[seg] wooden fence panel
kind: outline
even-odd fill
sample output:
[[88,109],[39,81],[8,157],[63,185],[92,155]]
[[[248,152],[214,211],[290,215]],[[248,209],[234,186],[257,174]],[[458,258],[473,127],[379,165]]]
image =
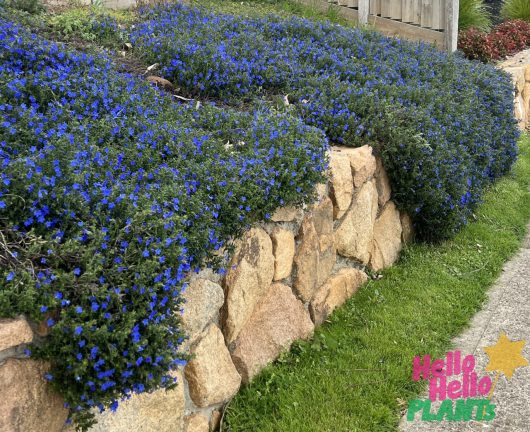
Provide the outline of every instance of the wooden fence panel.
[[356,21],[363,25],[367,23],[374,26],[379,30],[388,35],[402,37],[414,40],[423,40],[435,44],[439,47],[452,51],[456,50],[458,31],[458,14],[459,0],[296,0],[299,2],[320,8],[322,11],[333,7],[342,17]]
[[364,25],[368,24],[369,11],[370,5],[370,0],[358,0],[358,16],[359,24]]
[[432,24],[433,4],[433,0],[422,0],[421,9],[421,17],[420,26],[424,28],[432,28]]
[[412,22],[413,20],[413,10],[412,12],[413,2],[410,0],[402,0],[402,21],[408,23]]
[[444,46],[447,51],[452,52],[457,49],[458,30],[459,8],[459,0],[445,0],[444,9]]
[[376,16],[381,15],[381,0],[370,0],[370,3],[369,14],[372,15]]
[[391,18],[392,12],[391,6],[392,0],[381,0],[381,17],[387,18]]
[[390,18],[396,20],[402,20],[402,5],[400,0],[390,0],[391,8],[391,13]]
[[407,23],[411,23],[416,25],[420,25],[421,9],[421,0],[402,0],[402,21]]
[[413,24],[420,26],[421,24],[421,16],[422,4],[422,0],[415,0],[413,1],[414,11],[414,19]]
[[432,19],[432,28],[436,30],[442,30],[444,27],[444,17],[443,4],[443,0],[433,0]]

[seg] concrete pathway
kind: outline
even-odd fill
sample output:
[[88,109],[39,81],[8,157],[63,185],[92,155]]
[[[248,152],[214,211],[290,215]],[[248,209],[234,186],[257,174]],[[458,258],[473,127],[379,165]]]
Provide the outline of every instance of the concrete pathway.
[[[479,378],[487,375],[494,379],[494,372],[483,372],[489,360],[484,351],[484,347],[494,345],[503,331],[512,341],[525,340],[526,344],[522,352],[524,358],[530,361],[530,225],[522,248],[518,254],[504,266],[503,273],[488,295],[489,299],[483,310],[476,314],[467,330],[454,341],[454,349],[462,351],[462,356],[473,354],[476,360],[475,370]],[[400,424],[401,432],[478,431],[507,432],[530,432],[530,366],[516,368],[511,381],[502,374],[493,392],[491,403],[495,404],[495,418],[491,421],[448,422],[420,421],[421,413],[416,414],[415,421],[411,422],[403,418]],[[440,402],[433,402],[432,413],[437,412]],[[427,392],[419,399],[428,399]]]

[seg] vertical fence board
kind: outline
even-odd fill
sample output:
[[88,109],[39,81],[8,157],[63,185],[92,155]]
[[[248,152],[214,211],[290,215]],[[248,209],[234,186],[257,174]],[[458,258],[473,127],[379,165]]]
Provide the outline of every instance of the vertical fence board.
[[432,24],[432,28],[436,30],[439,30],[443,28],[442,22],[443,16],[443,6],[442,4],[443,0],[433,0],[432,11],[432,16],[431,20]]
[[459,10],[459,0],[444,0],[445,4],[444,6],[445,12],[445,22],[444,43],[446,51],[452,52],[457,49],[458,26]]
[[370,15],[380,15],[381,13],[381,0],[370,0],[370,9],[369,11]]
[[[406,38],[426,40],[433,42],[439,46],[443,46],[449,51],[455,51],[457,47],[458,23],[458,14],[459,0],[320,0],[322,7],[326,4],[342,6],[347,8],[338,8],[332,6],[344,16],[358,20],[361,25],[368,23],[369,15],[373,17],[379,16],[386,19],[369,21],[393,36],[401,34]],[[297,0],[308,5],[310,1],[318,2],[319,0]],[[348,9],[357,9],[357,13]],[[414,26],[422,27],[416,30]],[[399,20],[402,24],[398,25]]]
[[381,16],[386,18],[390,18],[392,13],[391,8],[391,4],[392,0],[381,0]]
[[370,6],[370,0],[358,0],[358,15],[359,23],[360,25],[364,25],[368,23],[368,18]]
[[413,24],[417,25],[421,25],[421,16],[422,4],[422,0],[412,0],[413,2]]
[[410,23],[413,22],[412,0],[402,0],[402,21],[406,23]]
[[402,5],[400,0],[390,0],[391,2],[391,19],[398,20],[402,20]]
[[433,0],[422,0],[421,9],[421,21],[420,23],[421,27],[428,28],[432,28],[432,20],[433,4]]
[[447,12],[445,8],[445,0],[439,0],[440,2],[440,7],[441,11],[439,19],[440,17],[439,29],[444,30],[446,29],[446,14]]

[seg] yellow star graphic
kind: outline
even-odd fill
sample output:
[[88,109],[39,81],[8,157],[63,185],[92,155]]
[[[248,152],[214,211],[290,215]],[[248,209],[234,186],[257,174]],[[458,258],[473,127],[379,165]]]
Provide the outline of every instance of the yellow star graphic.
[[507,377],[511,379],[516,368],[530,365],[527,359],[523,358],[522,351],[526,342],[522,340],[518,341],[511,341],[504,332],[502,332],[496,344],[485,348],[484,349],[489,358],[489,362],[485,370],[488,371],[496,371],[498,375],[501,372]]

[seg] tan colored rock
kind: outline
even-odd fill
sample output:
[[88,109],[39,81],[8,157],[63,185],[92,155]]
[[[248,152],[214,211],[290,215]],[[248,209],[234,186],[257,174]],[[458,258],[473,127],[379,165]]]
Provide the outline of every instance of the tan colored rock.
[[167,91],[171,91],[175,88],[171,82],[164,78],[152,75],[147,77],[146,76],[146,80],[155,86],[163,89]]
[[407,244],[411,243],[413,240],[414,236],[414,232],[412,220],[408,214],[406,213],[401,213],[400,216],[401,223],[402,229],[402,243]]
[[515,98],[514,105],[514,115],[516,119],[517,119],[519,123],[523,123],[526,122],[527,116],[526,110],[524,106],[524,101],[521,95],[520,95]]
[[63,406],[63,399],[53,391],[43,377],[48,370],[45,363],[29,359],[7,359],[0,367],[0,393],[1,397],[0,408],[0,431],[7,432],[60,432],[67,417],[67,411]]
[[530,98],[530,82],[526,82],[525,85],[522,95],[525,109],[528,111]]
[[381,208],[390,200],[391,194],[391,187],[389,178],[382,164],[382,160],[379,158],[377,158],[376,184],[376,186],[378,193],[378,203]]
[[372,147],[366,145],[352,150],[355,150],[350,155],[350,162],[352,167],[354,184],[357,187],[359,187],[374,175],[376,167],[376,160],[372,153]]
[[352,171],[353,182],[355,187],[360,187],[368,180],[374,176],[376,168],[376,160],[372,153],[372,148],[367,145],[358,148],[340,147],[336,147],[334,151],[347,156],[349,158]]
[[373,229],[377,213],[378,203],[378,196],[374,180],[366,183],[357,193],[350,208],[336,229],[334,238],[337,251],[340,255],[357,260],[366,265],[369,260],[373,237]]
[[526,83],[525,76],[525,67],[517,67],[517,73],[516,78],[517,76],[516,86],[517,90],[521,95],[523,91],[525,83]]
[[277,209],[271,217],[272,222],[291,222],[302,216],[303,210],[290,206],[285,206],[287,207],[282,207]]
[[316,202],[320,202],[321,201],[328,196],[328,188],[327,184],[322,183],[315,185],[315,190]]
[[313,206],[311,210],[313,217],[313,223],[316,230],[319,235],[326,234],[331,234],[333,231],[333,205],[331,200],[328,196],[319,203]]
[[184,298],[186,302],[183,306],[182,322],[184,331],[189,337],[191,342],[195,341],[198,336],[206,327],[210,322],[218,320],[219,309],[223,306],[224,300],[224,293],[222,287],[216,283],[206,279],[193,279],[184,293]]
[[189,362],[185,368],[185,375],[188,382],[190,395],[194,403],[199,407],[204,407],[227,401],[237,393],[240,385],[241,379],[231,359],[222,334],[218,327],[212,323],[207,329],[202,337],[192,351],[193,359]]
[[377,271],[390,266],[398,259],[402,246],[401,238],[402,234],[400,215],[394,203],[390,201],[385,207],[380,215],[377,219],[374,226],[374,238],[370,262],[370,266],[373,270]]
[[210,432],[214,432],[219,430],[222,418],[222,414],[220,410],[216,409],[212,411],[210,418],[209,424]]
[[367,276],[363,271],[353,268],[343,268],[334,275],[329,278],[327,282],[320,287],[311,301],[309,309],[315,325],[321,325],[326,319],[336,308],[340,306],[356,292],[362,284],[368,280]]
[[203,415],[199,413],[195,413],[185,418],[185,425],[184,432],[209,432],[209,420]]
[[235,348],[232,352],[233,361],[241,375],[244,382],[248,382],[264,367],[276,358],[281,352],[289,347],[294,340],[311,337],[314,327],[308,313],[301,302],[297,300],[288,286],[276,282],[270,288],[267,295],[263,297],[250,319],[235,342]]
[[274,280],[277,281],[289,277],[291,273],[293,264],[293,260],[295,252],[295,241],[293,233],[286,229],[276,226],[273,230],[271,234],[275,264]]
[[13,319],[0,319],[0,351],[23,344],[31,343],[33,339],[33,333],[28,323],[24,317],[21,316]]
[[319,247],[318,264],[316,270],[316,282],[315,289],[322,285],[331,273],[336,261],[336,250],[334,240],[334,236],[331,232],[330,234],[322,234],[319,238]]
[[313,223],[313,218],[311,214],[307,214],[300,227],[298,238],[300,242],[297,249],[294,259],[295,276],[293,285],[299,297],[304,301],[309,301],[317,287],[317,271],[319,260],[319,252],[320,248],[318,235]]
[[333,232],[333,204],[328,196],[318,204],[313,206],[302,222],[299,232],[298,238],[300,242],[294,258],[294,267],[296,275],[294,279],[294,288],[299,297],[304,301],[309,301],[313,295],[315,290],[325,281],[331,272],[336,260],[336,251]]
[[274,274],[274,258],[272,250],[272,241],[266,232],[260,228],[252,228],[243,238],[233,258],[225,279],[225,290],[226,300],[223,312],[224,318],[224,331],[227,339],[227,343],[231,343],[237,336],[239,332],[251,314],[255,305],[271,284]]
[[330,195],[333,201],[334,209],[333,207],[334,219],[340,219],[345,214],[351,203],[353,191],[353,179],[349,156],[336,152],[331,152],[330,159],[330,170],[331,174],[330,185]]
[[530,82],[526,82],[525,85],[522,95],[523,102],[525,127],[529,120],[530,110]]
[[89,432],[163,432],[182,431],[185,407],[184,384],[181,371],[176,371],[172,373],[177,379],[177,387],[167,391],[163,389],[151,393],[133,394],[129,400],[121,401],[116,412],[108,410],[100,414],[96,414],[97,423],[90,428]]
[[523,92],[525,82],[526,68],[525,66],[510,66],[503,69],[511,75],[514,86],[519,94]]

